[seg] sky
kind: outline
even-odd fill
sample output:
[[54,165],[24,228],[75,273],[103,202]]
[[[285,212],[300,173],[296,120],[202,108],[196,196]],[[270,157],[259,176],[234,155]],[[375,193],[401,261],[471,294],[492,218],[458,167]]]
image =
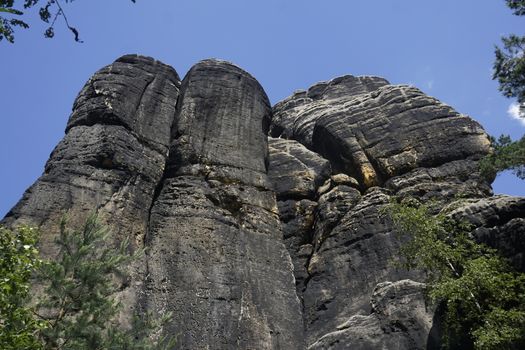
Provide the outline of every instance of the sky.
[[[84,84],[94,72],[124,54],[136,53],[153,57],[174,67],[182,78],[192,65],[205,58],[219,58],[233,62],[252,74],[262,85],[273,104],[300,89],[305,89],[315,83],[346,74],[382,76],[395,84],[411,84],[478,121],[490,135],[509,134],[514,140],[525,134],[525,121],[514,118],[513,100],[502,97],[495,81],[491,80],[495,44],[499,44],[501,36],[513,33],[525,35],[525,17],[515,17],[502,0],[258,0],[137,0],[135,5],[129,0],[77,0],[63,5],[70,23],[79,30],[83,43],[76,43],[59,18],[55,27],[55,39],[43,38],[46,25],[38,20],[38,8],[28,11],[24,15],[31,28],[17,31],[15,45],[0,41],[0,165],[0,219],[20,199],[24,191],[42,174],[44,165],[53,149],[63,136],[74,99]],[[494,192],[525,196],[525,183],[509,173],[499,175],[493,185]]]

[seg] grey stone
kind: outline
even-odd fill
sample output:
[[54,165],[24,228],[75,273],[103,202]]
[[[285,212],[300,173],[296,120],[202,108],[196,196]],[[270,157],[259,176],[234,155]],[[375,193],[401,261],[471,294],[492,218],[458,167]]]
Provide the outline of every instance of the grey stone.
[[278,203],[279,215],[282,225],[284,241],[292,260],[294,267],[294,274],[298,295],[301,296],[308,275],[306,267],[311,254],[315,215],[317,204],[316,200],[318,187],[325,181],[329,181],[331,171],[329,162],[296,141],[269,137],[270,160],[268,174],[279,202]]
[[287,199],[294,198],[307,198],[314,199],[317,189],[331,173],[330,164],[326,159],[311,151],[296,141],[283,139],[276,139],[269,137],[270,163],[268,175],[274,185],[274,189],[278,197]]
[[163,175],[169,142],[169,133],[173,120],[180,83],[178,76],[174,69],[151,58],[129,54],[118,59],[112,64],[98,71],[86,84],[75,101],[73,111],[69,120],[65,136],[52,153],[45,167],[44,173],[24,195],[22,199],[6,216],[4,223],[14,225],[24,222],[40,226],[45,233],[42,238],[42,252],[46,257],[54,238],[53,232],[57,232],[58,222],[67,209],[72,224],[82,222],[89,213],[98,208],[103,218],[107,219],[116,237],[131,239],[133,247],[142,247],[149,213],[155,190]]
[[[129,54],[118,59],[112,64],[98,71],[86,84],[76,99],[66,130],[66,135],[53,151],[42,175],[26,192],[21,200],[4,218],[3,223],[10,226],[16,226],[22,223],[39,226],[42,233],[39,246],[43,258],[53,258],[56,254],[57,247],[54,242],[59,230],[59,223],[66,212],[70,226],[78,227],[92,211],[98,210],[100,218],[110,227],[115,243],[128,238],[132,250],[144,248],[144,240],[147,230],[149,215],[157,187],[162,179],[166,162],[170,136],[180,84],[179,77],[173,68],[151,58]],[[138,259],[129,268],[130,280],[117,296],[124,306],[121,317],[125,324],[132,316],[137,300],[137,294],[144,277],[144,260]]]
[[176,315],[163,331],[170,335],[180,334],[177,346],[184,349],[249,349],[302,349],[304,340],[300,304],[295,291],[292,262],[283,242],[275,195],[267,181],[268,150],[266,134],[271,112],[266,95],[254,78],[239,68],[224,61],[206,60],[195,65],[188,73],[183,82],[174,127],[170,156],[162,189],[151,210],[148,239],[148,279],[142,297],[144,306],[159,315],[171,312]]
[[355,178],[351,177],[346,174],[342,173],[331,175],[331,179],[335,184],[340,185],[346,185],[359,189],[359,183]]
[[361,198],[360,192],[354,188],[344,185],[340,185],[333,188],[328,192],[321,195],[318,200],[318,208],[316,212],[315,231],[313,241],[316,246],[320,245],[330,233],[333,228],[337,225],[344,216],[360,202]]
[[268,160],[267,133],[271,116],[271,108],[266,94],[260,85],[253,77],[236,66],[223,61],[213,60],[205,60],[192,67],[184,79],[172,134],[172,140],[169,169],[172,170],[193,164],[207,165],[212,167],[241,169],[266,174]]
[[279,216],[282,226],[284,242],[292,259],[294,267],[294,274],[298,296],[302,296],[302,293],[305,287],[304,283],[308,279],[307,265],[311,255],[313,247],[311,243],[313,239],[315,214],[317,203],[307,199],[297,200],[280,201],[278,202]]
[[281,136],[285,138],[294,139],[298,141],[307,147],[312,149],[311,141],[314,125],[327,105],[333,104],[337,104],[340,99],[346,99],[361,95],[375,90],[382,86],[387,85],[389,82],[382,78],[370,76],[355,77],[348,74],[347,76],[339,77],[327,82],[321,82],[313,86],[306,91],[300,91],[288,98],[278,103],[274,107],[274,114],[271,127],[271,136],[276,137]]
[[76,126],[89,126],[97,124],[112,125],[121,125],[143,142],[147,143],[161,153],[166,154],[170,141],[170,127],[173,121],[174,112],[180,86],[180,79],[175,70],[169,66],[148,57],[133,55],[126,55],[118,59],[112,64],[99,70],[85,85],[79,94],[73,106],[73,111],[68,122],[66,131]]
[[379,185],[391,177],[403,174],[418,167],[435,167],[454,160],[479,157],[488,153],[489,147],[488,138],[481,126],[468,117],[459,114],[449,107],[413,88],[405,86],[384,86],[373,92],[336,105],[326,105],[321,117],[316,121],[312,136],[312,148],[330,160],[334,170],[340,170],[358,179],[362,186],[367,187]]
[[328,191],[332,188],[332,181],[331,179],[327,179],[323,184],[323,185],[318,188],[317,191],[317,195],[320,196]]
[[511,261],[515,268],[525,273],[525,197],[514,197],[502,195],[492,197],[460,201],[451,205],[460,206],[449,214],[457,220],[465,221],[472,225],[473,230],[472,233],[477,240],[495,248]]
[[392,229],[390,222],[381,210],[389,201],[390,197],[384,190],[377,188],[359,199],[358,203],[345,215],[331,231],[316,242],[316,249],[309,261],[308,267],[309,277],[303,294],[305,323],[307,328],[307,344],[313,344],[326,334],[331,333],[352,316],[369,314],[371,310],[369,301],[376,284],[386,281],[395,281],[408,278],[416,279],[420,277],[417,272],[409,272],[396,265],[400,243]]
[[436,167],[421,168],[417,168],[404,174],[390,178],[384,185],[387,188],[392,190],[398,198],[416,197],[424,201],[432,200],[446,203],[461,198],[481,198],[492,195],[492,190],[489,184],[480,175],[477,162],[472,160],[455,160]]
[[271,108],[265,92],[255,78],[229,62],[208,59],[193,66],[181,83],[173,68],[147,57],[127,54],[99,71],[88,81],[76,99],[65,136],[52,153],[43,174],[1,222],[10,227],[25,223],[41,226],[43,234],[40,247],[45,257],[54,257],[57,248],[53,243],[61,216],[68,210],[72,226],[81,222],[95,208],[112,229],[115,242],[129,237],[133,249],[146,248],[146,254],[129,268],[130,281],[117,296],[125,307],[120,320],[124,325],[134,312],[152,311],[156,316],[172,312],[174,316],[161,332],[178,336],[177,349],[430,349],[439,347],[439,325],[433,324],[433,309],[423,302],[423,273],[398,267],[400,240],[383,209],[393,197],[415,197],[421,201],[435,201],[455,219],[469,221],[475,238],[498,249],[519,269],[525,272],[525,198],[492,195],[490,184],[479,175],[478,160],[489,152],[488,137],[479,124],[413,87],[391,85],[383,78],[343,76],[296,93]]
[[424,296],[424,284],[408,280],[402,280],[395,282],[384,282],[377,285],[372,294],[371,301],[372,312],[368,315],[356,315],[351,317],[345,322],[337,327],[333,332],[326,334],[308,348],[309,350],[320,349],[328,349],[332,350],[341,349],[396,349],[400,350],[413,349],[428,349],[427,345],[433,344],[436,340],[429,336],[433,323],[433,308],[427,305]]

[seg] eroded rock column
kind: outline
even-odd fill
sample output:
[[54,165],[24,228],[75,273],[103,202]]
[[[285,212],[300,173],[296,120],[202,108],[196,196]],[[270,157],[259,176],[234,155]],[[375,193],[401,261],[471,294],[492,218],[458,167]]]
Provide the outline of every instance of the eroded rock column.
[[[25,193],[22,199],[7,215],[3,223],[14,227],[22,223],[39,226],[41,231],[40,246],[41,255],[46,259],[56,256],[57,245],[53,241],[59,233],[59,221],[67,213],[71,227],[79,228],[90,213],[98,210],[100,219],[110,227],[116,245],[123,239],[129,239],[131,250],[142,248],[150,210],[156,189],[163,176],[169,148],[171,126],[174,118],[180,83],[179,77],[174,69],[151,58],[134,55],[126,55],[100,70],[89,79],[77,97],[66,130],[66,135],[53,151],[42,175]],[[144,261],[136,260],[128,269],[130,274],[128,282],[122,285],[118,298],[123,304],[122,321],[126,322],[135,312],[136,292],[140,287],[144,278]]]
[[179,77],[174,69],[151,58],[128,54],[118,59],[112,64],[101,69],[90,78],[77,97],[66,130],[66,135],[53,151],[45,167],[44,174],[27,190],[22,199],[7,215],[3,222],[12,225],[23,223],[42,226],[43,255],[48,254],[49,245],[58,231],[58,221],[67,212],[72,224],[82,223],[90,211],[99,210],[102,218],[106,219],[117,239],[129,238],[133,247],[140,247],[146,232],[147,221],[155,190],[162,177],[168,153],[171,127],[180,85]]
[[159,314],[173,312],[174,318],[165,329],[166,334],[178,336],[178,348],[185,349],[300,349],[304,347],[300,305],[295,292],[292,262],[283,243],[275,196],[268,183],[267,174],[268,151],[266,134],[271,112],[266,94],[254,78],[234,65],[222,61],[206,60],[195,65],[184,79],[172,136],[170,158],[162,189],[152,208],[148,240],[148,256],[149,278],[143,297],[149,308]]

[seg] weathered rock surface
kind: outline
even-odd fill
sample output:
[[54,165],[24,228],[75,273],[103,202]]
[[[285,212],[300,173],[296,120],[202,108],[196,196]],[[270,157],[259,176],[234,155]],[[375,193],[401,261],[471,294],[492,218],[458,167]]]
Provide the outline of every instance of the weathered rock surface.
[[499,250],[505,256],[509,259],[516,269],[525,273],[525,198],[499,195],[492,197],[475,200],[467,200],[457,209],[453,211],[451,215],[458,220],[465,220],[473,226],[472,234],[480,241]]
[[276,116],[271,129],[277,134],[298,140],[331,161],[334,169],[354,176],[366,187],[381,185],[389,178],[419,167],[434,167],[458,159],[475,158],[487,153],[490,141],[481,127],[471,119],[456,112],[450,107],[424,94],[418,89],[406,86],[384,85],[374,84],[372,92],[357,94],[330,94],[329,90],[326,97],[321,93],[324,98],[298,103],[284,103],[276,105]]
[[452,201],[458,198],[482,198],[492,195],[492,190],[489,184],[485,180],[480,177],[477,162],[472,160],[455,160],[436,167],[421,168],[417,168],[402,175],[391,178],[385,182],[385,187],[391,190],[400,198],[411,197],[416,197],[423,201],[432,200],[445,202]]
[[395,266],[399,247],[399,243],[387,219],[380,211],[389,201],[389,196],[381,189],[375,188],[362,197],[355,206],[351,207],[332,230],[317,238],[315,243],[316,249],[311,257],[308,265],[309,279],[303,293],[304,313],[309,344],[314,342],[325,334],[330,333],[352,316],[358,314],[367,314],[371,311],[369,301],[373,290],[377,284],[386,281],[394,281],[411,277],[404,269]]
[[193,67],[183,81],[173,134],[168,170],[159,196],[152,207],[148,240],[148,279],[142,300],[156,313],[172,312],[176,316],[166,329],[169,334],[180,334],[179,347],[186,349],[276,349],[303,349],[303,331],[299,299],[295,293],[292,262],[283,243],[275,196],[268,184],[267,175],[268,151],[266,134],[271,110],[265,93],[255,79],[237,67],[222,61],[206,60]]
[[[99,70],[85,85],[75,101],[65,136],[52,153],[42,176],[27,190],[22,199],[7,215],[3,222],[14,225],[24,222],[43,227],[43,232],[56,232],[59,219],[68,211],[72,223],[82,222],[89,212],[98,209],[107,218],[117,238],[129,237],[135,247],[141,247],[146,231],[148,217],[155,190],[163,175],[170,138],[170,131],[175,112],[175,106],[180,84],[179,78],[174,69],[153,59],[134,55],[127,55],[118,59],[112,64]],[[44,248],[52,241],[53,236],[47,233],[43,238]]]
[[294,139],[311,149],[312,145],[311,143],[313,130],[316,122],[323,113],[328,109],[327,106],[332,104],[337,105],[339,99],[349,99],[360,95],[366,93],[374,91],[380,87],[389,84],[385,79],[377,77],[355,77],[347,74],[347,76],[339,77],[327,82],[321,82],[312,86],[306,91],[298,91],[288,98],[274,106],[274,116],[272,120],[271,132],[271,136],[276,137],[281,136],[285,138]]
[[[264,178],[258,174],[266,174],[268,158],[268,151],[266,134],[270,123],[271,107],[265,92],[255,79],[237,67],[222,61],[212,60],[205,60],[194,66],[188,73],[183,83],[177,117],[173,129],[169,167],[179,173],[192,172],[192,166],[209,166],[219,172],[225,172],[229,178],[236,176],[238,181],[264,187]],[[254,178],[247,178],[251,172]]]
[[525,198],[492,195],[491,185],[479,176],[477,160],[489,151],[488,137],[478,123],[412,87],[391,85],[383,78],[343,76],[299,92],[271,107],[265,92],[254,78],[234,64],[216,60],[201,61],[190,70],[182,82],[173,68],[147,57],[126,55],[99,71],[87,82],[77,98],[62,141],[52,153],[43,174],[1,222],[11,226],[26,223],[42,226],[44,255],[53,256],[53,240],[59,220],[67,209],[73,225],[83,221],[90,211],[97,209],[113,230],[115,240],[131,237],[134,248],[146,247],[147,254],[131,268],[130,284],[121,294],[127,318],[136,310],[161,315],[171,311],[175,318],[162,330],[169,335],[178,335],[177,349],[429,349],[440,347],[432,308],[425,304],[421,274],[396,267],[400,243],[383,209],[393,196],[435,201],[452,210],[452,217],[472,223],[474,237],[500,250],[518,268],[525,272]]
[[271,162],[268,173],[273,183],[275,191],[279,198],[311,198],[315,197],[317,189],[331,173],[330,163],[326,160],[294,140],[277,139],[269,137],[269,147],[271,155]]
[[341,349],[397,349],[401,350],[416,349],[432,349],[437,340],[432,337],[431,330],[432,326],[433,310],[427,307],[424,295],[424,284],[408,280],[402,280],[395,282],[384,282],[377,285],[374,290],[370,302],[372,310],[369,315],[355,315],[342,324],[336,327],[336,331],[326,334],[307,349],[328,349],[332,350]]
[[[44,173],[26,192],[21,200],[7,215],[3,223],[13,226],[23,223],[40,226],[43,233],[41,240],[41,252],[44,257],[53,257],[56,253],[55,237],[59,230],[59,222],[66,213],[71,226],[77,227],[96,209],[112,230],[116,242],[128,238],[132,249],[143,248],[149,219],[149,210],[152,205],[156,189],[163,176],[170,139],[170,130],[173,122],[180,83],[179,77],[174,69],[154,59],[135,55],[127,55],[118,59],[112,64],[103,68],[88,80],[75,101],[64,139],[57,145],[45,167]],[[129,269],[132,282],[118,295],[124,306],[122,320],[129,321],[137,302],[137,293],[144,277],[144,262],[138,259]]]
[[367,187],[383,184],[384,180],[418,167],[434,167],[454,160],[480,156],[487,153],[489,144],[488,138],[481,127],[470,118],[460,115],[451,108],[425,95],[417,89],[405,86],[385,86],[372,93],[363,96],[345,105],[339,110],[319,120],[315,125],[312,137],[313,147],[323,155],[332,157],[332,162],[349,174],[353,174]]
[[[379,78],[352,78],[344,77],[314,86],[306,92],[299,92],[275,106],[270,132],[272,136],[296,140],[312,151],[330,161],[333,175],[321,185],[317,185],[317,195],[309,207],[313,208],[313,224],[309,230],[304,226],[295,229],[303,237],[307,231],[311,241],[302,243],[301,254],[297,254],[297,247],[289,246],[296,270],[296,279],[303,281],[298,292],[303,301],[303,316],[305,324],[307,344],[313,348],[427,348],[426,337],[409,335],[408,329],[393,332],[379,321],[378,314],[371,306],[369,301],[376,285],[386,281],[398,281],[406,278],[421,279],[421,275],[395,267],[400,243],[382,210],[393,196],[405,197],[412,196],[424,201],[435,200],[445,205],[461,197],[480,200],[492,194],[490,186],[479,175],[476,160],[488,152],[489,142],[486,134],[476,122],[414,88],[406,86],[394,86]],[[296,210],[293,222],[311,222],[312,213]],[[406,291],[411,299],[410,287],[400,283],[401,295]],[[290,217],[289,205],[281,214],[281,219]],[[417,317],[415,312],[409,322],[416,324]],[[428,334],[429,324],[420,329]],[[339,93],[331,91],[337,86]],[[306,263],[306,278],[303,267]]]

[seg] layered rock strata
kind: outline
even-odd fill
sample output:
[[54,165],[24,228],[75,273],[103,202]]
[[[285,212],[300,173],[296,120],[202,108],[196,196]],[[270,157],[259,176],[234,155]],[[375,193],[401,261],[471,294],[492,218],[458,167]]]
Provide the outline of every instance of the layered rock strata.
[[[396,284],[402,290],[395,295],[407,295],[421,301],[421,288],[413,288],[414,282],[398,283],[406,278],[421,279],[417,272],[409,272],[397,267],[399,242],[388,219],[384,214],[384,208],[394,196],[410,196],[447,203],[459,197],[482,198],[491,194],[490,186],[480,178],[476,160],[488,152],[488,137],[478,123],[412,87],[388,84],[385,80],[374,77],[349,78],[344,77],[315,85],[306,92],[298,92],[276,106],[270,132],[272,136],[296,141],[330,162],[333,176],[320,186],[308,204],[313,210],[295,210],[295,216],[290,220],[290,205],[280,205],[282,222],[312,222],[310,229],[301,226],[294,232],[309,232],[310,241],[303,241],[300,250],[291,245],[291,254],[296,266],[296,277],[301,283],[300,294],[303,304],[303,316],[308,346],[315,349],[378,348],[401,349],[426,347],[432,324],[431,310],[423,317],[425,308],[415,307],[410,322],[415,329],[384,327],[385,323],[403,322],[396,312],[385,315],[374,308],[375,291],[387,282]],[[280,166],[279,162],[270,161],[270,173],[283,173],[282,167],[273,170],[271,165]],[[274,177],[279,199],[281,190],[282,179]],[[290,177],[297,178],[293,170],[287,170]]]
[[271,107],[264,90],[254,78],[234,64],[209,59],[194,65],[181,82],[174,69],[150,58],[128,54],[98,72],[88,81],[75,101],[64,138],[52,153],[43,174],[2,221],[11,227],[25,222],[43,228],[42,251],[46,257],[54,257],[53,239],[62,215],[67,211],[72,225],[80,223],[96,208],[113,231],[114,240],[131,239],[133,249],[146,248],[146,254],[130,268],[130,279],[119,296],[125,306],[123,321],[136,311],[175,315],[162,331],[177,338],[177,349],[427,349],[439,347],[439,334],[432,307],[425,304],[421,274],[397,267],[400,243],[383,209],[394,196],[436,201],[451,212],[452,217],[472,223],[474,237],[499,249],[518,269],[524,270],[525,199],[492,195],[491,185],[479,176],[477,160],[489,152],[489,139],[479,124],[413,87],[390,84],[383,78],[343,76],[299,92]]

